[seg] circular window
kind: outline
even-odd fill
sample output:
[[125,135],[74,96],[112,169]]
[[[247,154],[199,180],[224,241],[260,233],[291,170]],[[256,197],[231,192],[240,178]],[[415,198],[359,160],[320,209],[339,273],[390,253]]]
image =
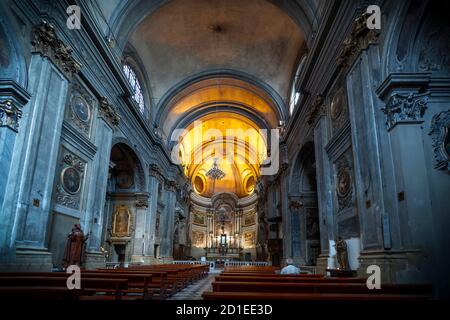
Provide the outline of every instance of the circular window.
[[75,169],[71,167],[68,167],[63,170],[61,174],[61,179],[62,185],[65,191],[71,194],[75,194],[79,192],[81,184],[81,176],[79,172]]
[[252,193],[254,191],[255,185],[255,178],[252,174],[252,176],[248,177],[245,184],[245,189],[248,194]]
[[195,191],[199,194],[203,193],[205,190],[205,185],[204,181],[201,176],[196,176],[194,179],[194,185]]

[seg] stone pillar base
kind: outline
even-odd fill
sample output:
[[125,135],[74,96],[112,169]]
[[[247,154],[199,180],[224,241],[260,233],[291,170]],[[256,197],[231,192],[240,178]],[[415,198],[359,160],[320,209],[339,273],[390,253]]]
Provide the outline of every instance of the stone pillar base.
[[158,259],[158,263],[161,264],[172,264],[174,260],[173,257],[161,257]]
[[360,253],[359,261],[360,263],[357,273],[359,277],[367,278],[370,274],[367,274],[367,267],[371,265],[376,265],[380,267],[381,271],[381,281],[385,283],[431,283],[431,275],[425,266],[425,260],[420,250],[406,250],[402,251],[398,250],[394,251],[384,251],[364,251]]
[[158,264],[158,259],[153,257],[154,256],[145,256],[143,257],[142,257],[144,261],[143,265],[144,264],[147,265],[151,265]]
[[317,257],[316,268],[316,273],[319,274],[326,275],[326,270],[328,266],[328,258],[329,258],[328,254],[322,254]]
[[31,250],[21,250],[16,252],[15,258],[11,261],[4,264],[0,264],[0,270],[6,272],[51,272],[53,267],[52,260],[52,255],[49,251]]
[[89,269],[106,268],[106,260],[104,254],[103,254],[99,252],[87,252],[84,264],[84,269]]

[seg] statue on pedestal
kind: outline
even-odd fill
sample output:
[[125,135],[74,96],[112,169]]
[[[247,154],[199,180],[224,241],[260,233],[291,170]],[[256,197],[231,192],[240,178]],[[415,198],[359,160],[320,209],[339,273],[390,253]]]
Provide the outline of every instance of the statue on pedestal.
[[336,247],[336,255],[339,266],[339,269],[345,270],[349,270],[348,251],[346,241],[342,239],[339,237],[334,246]]
[[63,260],[63,267],[66,268],[71,265],[76,265],[81,266],[82,262],[83,252],[84,243],[88,240],[89,236],[85,236],[81,228],[80,224],[75,224],[73,229],[72,227],[72,232],[68,235],[67,242],[65,248]]

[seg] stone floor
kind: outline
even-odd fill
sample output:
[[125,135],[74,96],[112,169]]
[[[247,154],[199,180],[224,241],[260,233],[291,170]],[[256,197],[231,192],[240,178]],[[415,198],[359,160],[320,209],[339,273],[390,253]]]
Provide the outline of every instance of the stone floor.
[[212,291],[211,284],[217,274],[211,273],[206,278],[199,281],[189,286],[177,293],[167,299],[168,300],[202,300],[202,292]]

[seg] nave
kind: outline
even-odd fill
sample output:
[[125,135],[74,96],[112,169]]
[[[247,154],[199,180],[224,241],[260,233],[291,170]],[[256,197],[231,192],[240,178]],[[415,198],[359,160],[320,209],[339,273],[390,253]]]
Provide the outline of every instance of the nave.
[[422,300],[450,298],[450,232],[450,176],[450,37],[449,3],[436,0],[375,1],[345,0],[0,0],[0,294],[5,298],[83,301],[88,300],[246,300]]

